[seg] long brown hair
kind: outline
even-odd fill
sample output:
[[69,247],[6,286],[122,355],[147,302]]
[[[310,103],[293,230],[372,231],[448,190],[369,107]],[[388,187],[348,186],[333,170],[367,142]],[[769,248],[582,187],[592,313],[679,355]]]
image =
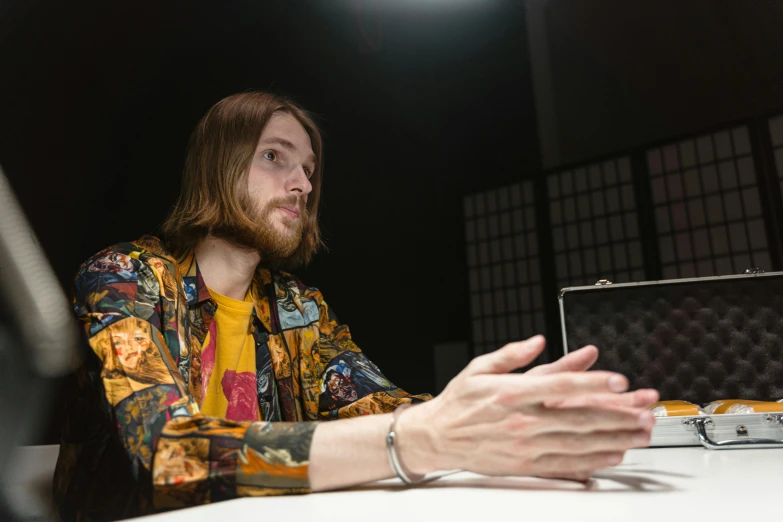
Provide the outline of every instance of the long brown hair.
[[321,134],[311,115],[291,100],[279,95],[262,92],[245,92],[224,98],[212,107],[199,122],[190,138],[182,179],[181,191],[172,211],[161,226],[161,235],[177,255],[189,251],[212,230],[236,226],[253,227],[252,218],[243,207],[242,201],[247,198],[246,184],[237,182],[247,173],[261,135],[273,114],[281,112],[291,115],[303,126],[311,141],[311,146],[316,158],[315,168],[310,180],[312,190],[308,197],[306,218],[301,241],[295,252],[275,265],[290,269],[307,263],[323,244],[318,223],[318,212],[323,171],[323,150]]

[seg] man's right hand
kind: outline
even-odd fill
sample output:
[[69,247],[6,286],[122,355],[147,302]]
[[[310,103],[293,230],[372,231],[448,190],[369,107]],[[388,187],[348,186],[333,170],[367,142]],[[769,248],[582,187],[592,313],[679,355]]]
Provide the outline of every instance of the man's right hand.
[[654,419],[647,407],[659,398],[655,390],[641,390],[627,394],[628,380],[620,374],[602,371],[584,372],[598,358],[595,347],[585,347],[552,364],[538,367],[525,374],[508,373],[532,362],[544,348],[544,337],[537,336],[525,341],[509,344],[494,352],[475,358],[446,388],[437,398],[402,412],[398,420],[399,450],[403,463],[410,471],[421,474],[439,470],[460,469],[488,475],[526,475],[586,479],[596,470],[619,464],[628,448],[648,446]]

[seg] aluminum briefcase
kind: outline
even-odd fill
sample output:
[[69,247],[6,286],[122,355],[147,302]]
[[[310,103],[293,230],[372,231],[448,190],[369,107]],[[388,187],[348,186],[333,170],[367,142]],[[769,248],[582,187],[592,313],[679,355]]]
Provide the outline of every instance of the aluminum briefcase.
[[676,417],[658,417],[652,433],[651,446],[695,446],[702,445],[709,449],[773,448],[783,448],[783,413],[755,413],[744,415],[715,415]]
[[[661,400],[682,400],[701,405],[724,399],[745,399],[767,401],[783,400],[783,272],[765,273],[759,270],[749,270],[740,275],[615,284],[604,279],[591,286],[563,288],[559,296],[562,334],[565,354],[588,344],[596,345],[601,353],[594,368],[622,373],[629,379],[631,389],[654,388],[660,392]],[[651,446],[702,445],[713,450],[749,447],[783,447],[783,413],[751,413],[743,415],[717,414],[656,418]]]

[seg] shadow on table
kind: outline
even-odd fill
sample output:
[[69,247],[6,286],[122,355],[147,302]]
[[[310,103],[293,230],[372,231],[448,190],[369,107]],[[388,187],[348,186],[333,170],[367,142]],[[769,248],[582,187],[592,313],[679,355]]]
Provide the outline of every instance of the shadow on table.
[[689,475],[658,470],[640,469],[630,469],[623,467],[604,470],[597,473],[588,481],[582,481],[533,477],[489,477],[470,473],[454,472],[425,482],[416,486],[407,487],[396,481],[372,484],[353,488],[358,491],[373,490],[404,491],[413,488],[479,488],[536,491],[613,492],[611,493],[630,492],[667,492],[681,489],[670,482],[665,481],[665,477],[680,478],[694,478]]

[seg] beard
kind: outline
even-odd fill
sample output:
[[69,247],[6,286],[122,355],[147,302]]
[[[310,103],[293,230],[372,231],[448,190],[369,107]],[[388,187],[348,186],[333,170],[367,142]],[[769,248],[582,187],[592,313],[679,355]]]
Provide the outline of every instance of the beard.
[[[287,258],[294,254],[301,243],[305,224],[308,216],[307,209],[296,196],[289,196],[268,201],[261,209],[257,208],[248,197],[241,199],[240,203],[242,210],[249,219],[243,223],[239,221],[213,229],[212,234],[239,247],[258,252],[262,260],[274,265],[281,264]],[[281,206],[290,207],[297,207],[300,211],[299,218],[290,218],[286,216],[272,216]],[[278,225],[273,221],[279,221]]]

